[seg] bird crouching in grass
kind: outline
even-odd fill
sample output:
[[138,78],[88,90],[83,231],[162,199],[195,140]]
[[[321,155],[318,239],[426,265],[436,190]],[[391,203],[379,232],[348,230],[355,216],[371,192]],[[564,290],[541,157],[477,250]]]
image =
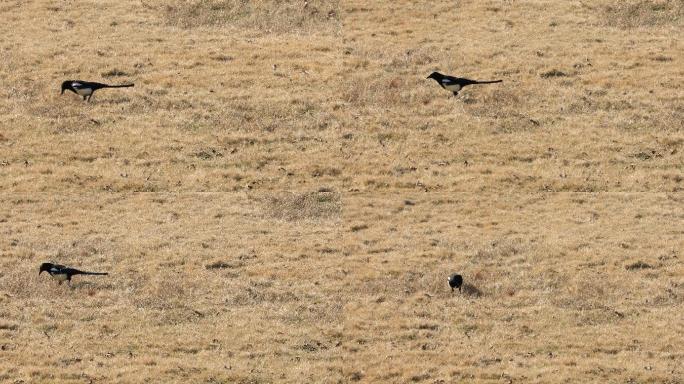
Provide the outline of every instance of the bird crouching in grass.
[[133,87],[135,84],[111,85],[94,82],[90,82],[78,80],[67,80],[62,83],[61,88],[61,94],[64,94],[64,91],[68,90],[73,92],[78,95],[82,96],[84,101],[90,101],[94,92],[99,89],[106,88],[118,88]]
[[453,93],[454,96],[457,96],[459,91],[464,87],[469,85],[484,84],[501,83],[503,80],[484,81],[480,81],[454,77],[452,76],[444,75],[438,72],[432,72],[426,79],[433,79],[438,82],[441,87]]
[[449,276],[448,280],[449,286],[451,287],[452,293],[456,287],[457,288],[458,288],[460,292],[463,283],[463,279],[461,275],[457,274],[452,274],[454,275]]
[[39,271],[39,275],[43,272],[47,272],[51,276],[57,280],[58,280],[60,285],[63,281],[67,281],[70,285],[71,278],[75,275],[108,275],[108,273],[98,272],[88,272],[75,269],[71,268],[61,265],[49,263],[46,262],[41,264]]

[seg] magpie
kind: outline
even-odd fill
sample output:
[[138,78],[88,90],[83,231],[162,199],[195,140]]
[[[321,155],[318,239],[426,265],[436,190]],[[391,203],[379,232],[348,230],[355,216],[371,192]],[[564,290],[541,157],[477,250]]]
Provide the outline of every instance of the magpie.
[[461,287],[463,283],[463,279],[461,275],[457,274],[452,274],[448,279],[449,286],[451,287],[452,291],[453,292],[455,288],[459,288],[459,292],[461,291]]
[[438,82],[441,87],[449,91],[453,92],[454,96],[457,96],[459,91],[464,87],[468,85],[479,84],[484,84],[499,83],[503,80],[485,81],[479,81],[462,78],[452,77],[453,76],[444,75],[438,72],[433,72],[426,78],[433,79]]
[[78,80],[67,80],[62,83],[61,88],[61,94],[64,94],[64,90],[69,90],[83,97],[84,100],[90,101],[92,95],[96,90],[104,88],[114,88],[133,87],[135,84],[111,85],[94,82],[90,82]]
[[108,273],[96,272],[90,272],[82,271],[61,265],[49,263],[46,262],[41,264],[39,272],[39,276],[44,271],[54,278],[58,280],[60,285],[64,281],[70,283],[72,276],[80,274],[83,275],[108,275]]

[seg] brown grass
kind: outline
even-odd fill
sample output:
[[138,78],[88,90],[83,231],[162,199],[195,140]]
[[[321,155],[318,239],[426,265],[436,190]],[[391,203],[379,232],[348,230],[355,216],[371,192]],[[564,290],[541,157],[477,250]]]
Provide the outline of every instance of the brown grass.
[[[179,383],[363,382],[428,383],[475,382],[627,382],[680,383],[682,378],[684,290],[684,147],[682,1],[374,1],[150,1],[2,2],[0,32],[0,258],[0,383],[152,382]],[[59,83],[67,78],[137,85],[133,88],[100,90],[88,104],[72,94],[59,95]],[[76,276],[70,288],[36,273],[42,261],[53,261],[84,269],[110,272],[109,276]],[[501,84],[466,87],[456,99],[425,77],[434,70],[482,80],[503,79]],[[445,278],[456,271],[466,278],[462,292],[451,293]]]
[[290,221],[331,219],[340,220],[341,203],[339,193],[326,190],[313,193],[290,193],[283,196],[273,197],[270,198],[266,208],[267,214],[278,219],[282,219]]
[[684,2],[677,0],[660,0],[656,1],[632,0],[627,1],[616,1],[605,6],[604,10],[607,24],[611,26],[617,26],[627,28],[633,28],[659,26],[674,27],[682,27],[684,19]]
[[301,1],[264,0],[258,1],[232,0],[194,0],[190,1],[163,2],[158,5],[163,8],[168,23],[186,28],[193,28],[206,26],[221,27],[227,26],[264,31],[274,33],[311,31],[320,28],[339,28],[339,2],[334,0],[328,1],[313,0]]

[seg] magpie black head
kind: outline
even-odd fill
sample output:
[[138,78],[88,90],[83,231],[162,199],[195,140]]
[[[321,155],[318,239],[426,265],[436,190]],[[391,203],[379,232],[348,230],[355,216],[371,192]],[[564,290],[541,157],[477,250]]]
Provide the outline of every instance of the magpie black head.
[[47,263],[42,263],[40,267],[39,274],[39,276],[42,272],[46,271],[49,271],[53,266],[53,264],[51,263],[49,263],[45,262]]
[[70,80],[66,80],[68,81],[64,81],[61,86],[61,94],[63,94],[65,90],[67,90],[71,89],[71,85],[72,81]]
[[429,79],[431,78],[436,80],[438,81],[444,76],[441,73],[437,72],[433,72],[426,78]]

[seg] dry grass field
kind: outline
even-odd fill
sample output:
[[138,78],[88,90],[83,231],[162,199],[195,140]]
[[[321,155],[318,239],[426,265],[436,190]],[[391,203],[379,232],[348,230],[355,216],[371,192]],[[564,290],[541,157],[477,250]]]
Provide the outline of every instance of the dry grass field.
[[[6,0],[0,3],[0,248],[0,383],[458,383],[548,383],[553,382],[684,383],[684,3],[680,0],[592,0],[343,1],[227,0],[57,1]],[[69,78],[116,84],[134,82],[135,88],[99,90],[88,104],[72,93],[59,94],[59,84]],[[434,71],[483,80],[503,79],[503,83],[468,87],[456,99],[425,76]],[[76,276],[69,287],[36,272],[44,260],[111,274],[107,276]],[[445,278],[455,271],[465,276],[464,291],[452,293]]]

